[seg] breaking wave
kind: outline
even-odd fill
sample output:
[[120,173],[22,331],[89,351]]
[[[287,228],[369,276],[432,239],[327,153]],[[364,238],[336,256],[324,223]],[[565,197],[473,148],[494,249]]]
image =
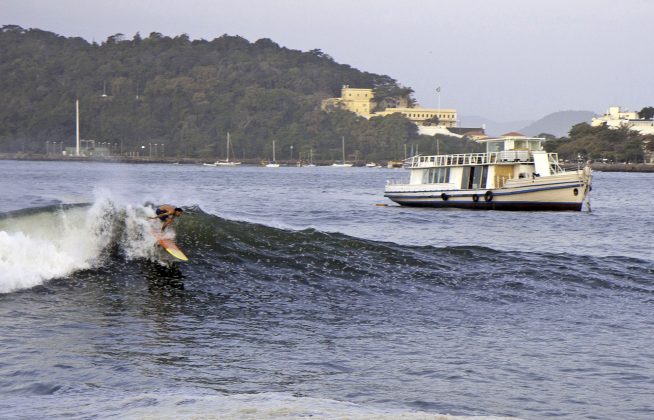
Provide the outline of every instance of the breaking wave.
[[[390,293],[408,287],[424,286],[503,291],[516,296],[527,290],[551,294],[584,293],[584,289],[626,290],[650,294],[654,292],[652,281],[654,263],[626,257],[598,257],[564,254],[500,251],[483,247],[454,247],[412,246],[356,238],[341,234],[320,232],[313,229],[294,231],[247,222],[231,221],[206,213],[197,207],[190,207],[175,225],[178,243],[192,260],[181,267],[187,279],[226,276],[235,281],[266,281],[299,282],[329,289],[330,284],[345,282],[350,289],[363,291],[380,290]],[[157,224],[146,217],[153,214],[152,205],[116,204],[109,195],[100,195],[92,204],[31,209],[2,215],[0,223],[0,293],[33,287],[53,278],[65,278],[75,272],[96,269],[116,260],[125,261],[144,259],[165,263],[169,261],[154,244],[151,229]]]
[[48,280],[56,278],[63,278],[77,271],[91,269],[101,266],[119,249],[120,254],[128,259],[141,258],[158,258],[150,231],[152,225],[145,216],[154,214],[150,206],[119,206],[107,195],[99,195],[92,204],[68,206],[52,206],[7,213],[0,216],[0,294],[39,285]]

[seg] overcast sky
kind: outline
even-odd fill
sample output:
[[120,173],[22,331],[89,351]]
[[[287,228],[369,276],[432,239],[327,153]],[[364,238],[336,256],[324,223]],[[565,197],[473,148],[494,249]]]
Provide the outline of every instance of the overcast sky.
[[441,87],[440,106],[458,109],[459,116],[481,116],[499,121],[538,119],[549,113],[562,110],[586,110],[602,113],[611,105],[620,105],[634,111],[654,104],[654,1],[648,0],[452,0],[235,0],[147,0],[0,0],[0,24],[16,24],[26,28],[39,28],[67,36],[80,36],[90,41],[102,42],[110,35],[122,33],[131,38],[138,31],[143,37],[154,31],[170,36],[186,33],[193,39],[213,39],[224,34],[239,35],[253,42],[261,38],[269,38],[283,46],[304,51],[319,48],[339,62],[369,72],[389,75],[403,85],[412,87],[421,106],[437,107],[439,100],[435,88]]

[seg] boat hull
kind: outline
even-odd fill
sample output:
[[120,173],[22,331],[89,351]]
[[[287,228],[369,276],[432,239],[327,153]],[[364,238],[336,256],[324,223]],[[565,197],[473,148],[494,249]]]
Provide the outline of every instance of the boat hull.
[[586,182],[580,179],[572,181],[566,180],[562,182],[542,183],[523,183],[514,187],[482,190],[459,190],[431,188],[425,185],[413,187],[409,185],[388,187],[384,196],[403,206],[492,210],[539,211],[580,211],[589,188]]
[[582,207],[582,203],[554,203],[532,202],[495,202],[491,203],[481,202],[464,202],[454,201],[450,202],[426,201],[417,202],[413,201],[409,202],[390,198],[394,201],[403,206],[440,208],[456,208],[478,210],[492,210],[515,211],[581,211]]

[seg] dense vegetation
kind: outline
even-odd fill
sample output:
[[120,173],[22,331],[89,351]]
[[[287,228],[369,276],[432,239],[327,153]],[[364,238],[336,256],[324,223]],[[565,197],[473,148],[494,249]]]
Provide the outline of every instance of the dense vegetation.
[[392,104],[401,96],[410,97],[411,89],[399,85],[391,77],[363,72],[337,62],[319,50],[304,52],[283,48],[266,38],[252,43],[240,37],[224,35],[211,41],[190,39],[185,35],[169,37],[154,32],[144,39],[138,34],[129,39],[118,33],[99,45],[80,38],[68,38],[37,29],[26,29],[11,25],[0,28],[0,152],[45,152],[49,141],[57,141],[73,147],[75,132],[75,99],[80,100],[82,137],[110,143],[124,154],[137,150],[144,144],[166,144],[161,150],[168,156],[180,156],[214,158],[225,154],[225,135],[230,131],[236,156],[250,158],[271,156],[272,139],[276,140],[278,158],[288,158],[294,148],[294,158],[312,149],[317,159],[338,159],[341,155],[341,136],[345,137],[349,154],[365,159],[390,159],[403,157],[405,144],[424,143],[422,147],[433,146],[434,140],[418,136],[416,126],[403,117],[395,115],[367,120],[345,111],[326,113],[320,110],[321,99],[339,95],[343,84],[374,89],[381,102]]
[[[341,158],[341,138],[345,136],[349,159],[372,160],[398,159],[416,148],[423,154],[482,151],[483,147],[473,142],[446,137],[438,139],[418,135],[416,126],[399,114],[367,120],[347,111],[338,110],[327,113],[320,110],[321,99],[339,95],[342,84],[374,89],[378,108],[397,105],[402,97],[413,105],[412,89],[400,85],[389,76],[367,73],[336,62],[320,50],[304,52],[283,48],[266,38],[252,43],[240,37],[224,35],[211,41],[190,39],[185,35],[170,37],[154,32],[144,39],[138,33],[129,39],[120,34],[108,37],[102,44],[90,43],[81,38],[67,38],[45,31],[10,25],[0,28],[0,152],[41,153],[56,150],[50,142],[73,147],[75,132],[75,100],[81,101],[81,137],[111,144],[112,153],[128,155],[137,151],[149,153],[151,148],[141,149],[145,145],[157,145],[155,155],[212,159],[225,156],[225,135],[230,132],[237,158],[271,158],[272,141],[276,140],[277,157],[281,159],[307,157],[311,149],[316,159],[333,160]],[[580,124],[573,127],[568,137],[547,141],[547,150],[559,152],[563,159],[575,159],[579,153],[585,158],[619,161],[641,161],[643,153],[643,137],[634,132]],[[653,118],[654,108],[646,107],[640,112],[641,118]],[[646,147],[653,147],[654,141],[645,142]]]
[[[604,126],[593,127],[586,123],[581,123],[572,127],[569,133],[569,137],[552,138],[544,144],[548,151],[559,153],[560,158],[573,161],[579,158],[599,161],[618,162],[642,162],[646,151],[651,151],[654,144],[649,138],[627,128],[614,129]],[[540,136],[547,136],[545,133]]]

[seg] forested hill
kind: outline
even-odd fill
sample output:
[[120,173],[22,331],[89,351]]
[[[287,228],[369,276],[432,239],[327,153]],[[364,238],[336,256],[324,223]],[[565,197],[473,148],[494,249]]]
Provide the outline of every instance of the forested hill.
[[225,35],[210,41],[189,39],[186,35],[171,37],[152,32],[148,37],[115,35],[100,44],[88,42],[81,38],[66,38],[50,32],[10,25],[0,28],[0,152],[44,152],[46,141],[65,141],[67,146],[73,146],[75,131],[75,99],[80,101],[82,138],[122,144],[123,154],[147,143],[165,143],[165,155],[213,158],[224,155],[226,134],[229,130],[237,157],[270,157],[272,140],[276,140],[278,156],[286,156],[294,145],[295,156],[312,148],[315,154],[324,159],[340,158],[341,135],[346,137],[348,152],[370,159],[396,158],[403,153],[404,144],[418,138],[415,126],[402,117],[396,116],[366,120],[344,111],[325,113],[320,110],[321,99],[339,95],[343,84],[374,89],[379,96],[409,95],[412,90],[399,86],[392,77],[363,72],[335,61],[319,50],[304,52],[281,47],[267,38],[252,42],[238,36]]

